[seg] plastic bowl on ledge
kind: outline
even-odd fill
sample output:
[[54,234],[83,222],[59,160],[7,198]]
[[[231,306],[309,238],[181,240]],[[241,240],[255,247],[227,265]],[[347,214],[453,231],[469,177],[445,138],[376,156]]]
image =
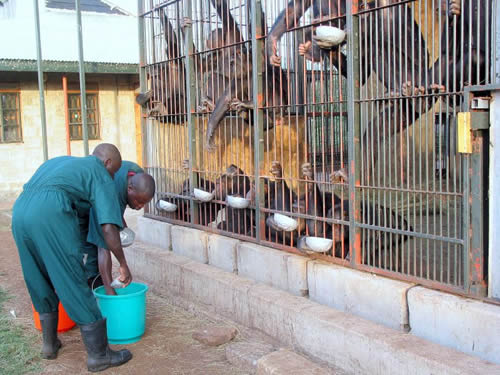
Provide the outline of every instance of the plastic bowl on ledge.
[[279,214],[280,213],[275,213],[273,219],[277,227],[284,231],[292,231],[296,229],[298,225],[298,221],[294,219],[285,215]]
[[156,208],[167,212],[175,212],[177,209],[177,205],[164,200],[158,200],[156,204]]
[[194,191],[194,197],[199,200],[203,202],[207,202],[211,201],[214,197],[214,194],[200,189],[195,188]]
[[229,195],[226,197],[226,201],[229,206],[233,208],[240,209],[244,209],[248,207],[250,203],[250,200],[241,197]]
[[310,250],[316,252],[321,252],[321,253],[329,251],[331,249],[333,242],[331,239],[319,237],[306,237],[305,239],[306,245],[309,251]]

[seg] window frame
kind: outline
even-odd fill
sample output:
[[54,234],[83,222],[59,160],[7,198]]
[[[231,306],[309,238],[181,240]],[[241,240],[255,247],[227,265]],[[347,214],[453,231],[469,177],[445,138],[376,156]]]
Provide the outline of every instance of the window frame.
[[[71,123],[71,111],[76,109],[70,107],[70,96],[81,96],[80,91],[76,90],[68,90],[67,94],[65,99],[67,103],[69,133],[70,137],[70,141],[83,141],[83,121],[79,123]],[[101,140],[101,122],[100,113],[99,94],[99,90],[86,90],[86,99],[90,93],[90,95],[95,95],[96,99],[96,105],[95,112],[96,110],[97,130],[95,139],[91,136],[89,131],[88,141]],[[82,134],[81,138],[74,138],[71,131],[73,127],[77,127],[79,126],[82,130]],[[81,106],[80,111],[81,113]],[[88,118],[88,111],[87,116]]]
[[17,101],[18,105],[17,107],[19,123],[18,122],[19,133],[18,131],[19,137],[14,140],[4,140],[4,128],[5,126],[3,120],[3,113],[4,109],[1,103],[1,98],[0,101],[0,144],[6,144],[23,143],[23,136],[22,115],[22,111],[21,90],[15,89],[3,88],[5,89],[0,89],[0,96],[3,94],[13,94],[17,96]]

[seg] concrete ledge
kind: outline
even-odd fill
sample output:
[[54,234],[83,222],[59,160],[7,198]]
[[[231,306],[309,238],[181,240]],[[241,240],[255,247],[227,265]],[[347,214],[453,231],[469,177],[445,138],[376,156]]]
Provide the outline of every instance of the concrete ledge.
[[467,353],[475,355],[495,363],[500,363],[500,307],[478,301],[467,299],[421,287],[414,287],[408,293],[408,300],[410,312],[410,319],[411,333],[415,335]]
[[249,327],[259,329],[295,349],[352,372],[378,375],[395,374],[500,374],[500,367],[475,357],[430,342],[415,336],[402,333],[349,314],[343,313],[311,301],[238,276],[207,265],[194,262],[184,257],[151,247],[145,249],[143,245],[137,243],[125,249],[133,275],[148,282],[154,290],[205,305],[215,312]]
[[239,240],[234,239],[223,236],[213,234],[208,236],[208,264],[209,264],[229,272],[237,273],[237,247],[240,242]]
[[187,257],[202,263],[207,264],[208,262],[208,233],[195,229],[179,226],[172,226],[172,248],[173,252]]
[[137,218],[137,236],[136,240],[143,242],[146,244],[158,247],[167,250],[171,250],[172,241],[171,232],[172,224],[156,220],[151,219],[141,216]]
[[241,242],[238,246],[237,253],[238,274],[266,284],[289,292],[295,295],[303,296],[307,294],[307,258],[295,255],[254,244]]
[[309,261],[308,266],[308,283],[310,299],[342,311],[355,314],[359,316],[387,326],[394,329],[408,331],[408,308],[406,298],[407,291],[413,284],[402,282],[320,261]]

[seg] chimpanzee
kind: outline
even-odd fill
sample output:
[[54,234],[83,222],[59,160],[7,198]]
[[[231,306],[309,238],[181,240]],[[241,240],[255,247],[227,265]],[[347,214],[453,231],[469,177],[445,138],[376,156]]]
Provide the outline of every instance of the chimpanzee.
[[[209,151],[215,150],[216,146],[213,142],[213,137],[218,126],[228,112],[234,110],[252,126],[252,111],[254,107],[253,98],[252,75],[253,63],[251,57],[251,51],[242,44],[231,53],[228,49],[223,55],[230,64],[222,64],[223,72],[218,72],[228,79],[225,89],[216,101],[214,110],[209,118],[205,140],[205,148]],[[263,105],[272,108],[266,111],[268,130],[274,126],[274,119],[272,115],[278,110],[274,106],[286,106],[288,102],[288,84],[286,75],[278,68],[274,67],[263,60],[264,72],[262,76],[263,86],[267,88],[267,92],[263,99]],[[225,0],[211,0],[216,2],[219,16],[223,21],[230,16],[229,8]],[[239,27],[234,20],[227,22],[236,30],[231,33],[241,38]],[[265,15],[262,16],[262,30],[266,30]],[[256,2],[248,2],[253,6]]]
[[[463,86],[484,84],[487,79],[489,67],[486,66],[487,57],[494,48],[494,43],[488,36],[491,30],[493,10],[492,0],[463,1],[463,8],[461,0],[442,0],[441,10],[449,17],[443,17],[441,39],[441,51],[440,56],[433,66],[433,72],[436,81],[440,80],[442,85],[452,92],[458,92],[463,90]],[[489,51],[487,44],[490,39]]]
[[[250,179],[245,172],[232,163],[221,176],[216,180],[214,192],[215,199],[223,201],[229,195],[245,198],[247,198],[251,190],[251,184]],[[246,235],[251,235],[254,226],[253,217],[250,208],[242,209],[233,208],[226,204],[225,209],[225,217],[223,221],[218,224],[217,229],[223,230],[237,234]]]
[[[267,179],[265,181],[265,207],[273,210],[288,213],[286,212],[294,213],[293,206],[297,199],[297,195],[289,188],[286,182],[283,178],[282,167],[278,161],[272,161],[270,173],[274,177],[275,181]],[[266,238],[270,241],[283,242],[288,245],[297,241],[297,230],[290,232],[284,231],[275,223],[272,215],[266,213],[266,224],[268,228],[266,232]]]
[[[194,221],[202,225],[207,225],[216,219],[218,210],[218,204],[211,202],[197,202],[198,212],[198,219]],[[202,177],[199,172],[194,172],[197,176],[197,184],[199,189],[209,192],[213,192],[215,189],[215,183]],[[178,216],[183,218],[183,221],[190,222],[190,200],[182,200],[177,209]],[[190,179],[188,178],[183,183],[181,192],[178,194],[185,196],[191,196],[191,188]],[[189,160],[185,159],[182,164],[184,170],[189,170]]]
[[[411,100],[392,100],[400,93],[405,96],[425,93],[427,89],[423,87],[427,76],[431,77],[426,68],[429,62],[429,56],[424,37],[414,18],[413,13],[405,4],[397,7],[389,0],[379,0],[375,1],[363,1],[363,11],[372,10],[359,15],[360,35],[360,58],[363,69],[360,69],[360,84],[365,85],[373,70],[385,86],[387,93],[385,93],[378,119],[375,119],[366,127],[374,132],[375,140],[371,145],[371,153],[376,154],[379,142],[382,135],[382,125],[386,135],[405,129],[409,124],[417,119],[435,103],[431,100],[424,100],[419,107],[414,108],[415,103]],[[331,23],[343,29],[346,24],[346,7],[348,3],[344,0],[292,0],[279,16],[268,35],[267,50],[270,65],[280,66],[280,58],[277,54],[277,43],[285,32],[297,26],[300,19],[308,8],[313,6],[313,23]],[[337,68],[341,75],[347,78],[347,57],[338,48],[332,52],[321,49],[316,40],[312,40],[309,32],[304,42],[299,47],[299,53],[313,61],[320,61],[320,57],[329,57],[333,65]],[[429,90],[443,90],[439,83],[431,80]],[[368,144],[368,130],[364,135],[364,143]],[[398,25],[402,25],[405,29],[396,33]],[[370,169],[370,157],[366,167]],[[416,49],[420,53],[413,53]]]

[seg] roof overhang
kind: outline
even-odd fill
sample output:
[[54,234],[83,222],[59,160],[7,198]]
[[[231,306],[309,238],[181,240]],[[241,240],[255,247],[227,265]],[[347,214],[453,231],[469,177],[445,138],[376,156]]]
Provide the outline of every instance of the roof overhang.
[[[116,74],[139,74],[139,64],[114,63],[92,62],[84,62],[85,73]],[[0,59],[0,71],[19,72],[38,72],[37,60],[11,59]],[[79,73],[79,63],[76,61],[62,61],[44,60],[42,63],[42,68],[43,72],[72,73]]]

